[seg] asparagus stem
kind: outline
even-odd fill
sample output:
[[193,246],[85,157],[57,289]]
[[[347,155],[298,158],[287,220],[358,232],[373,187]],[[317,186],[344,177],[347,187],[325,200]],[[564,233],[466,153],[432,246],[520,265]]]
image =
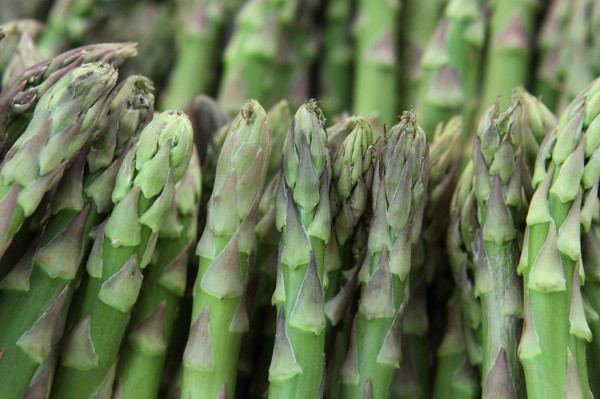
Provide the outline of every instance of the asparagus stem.
[[232,125],[220,154],[212,196],[208,203],[206,228],[196,249],[201,261],[195,286],[191,329],[184,355],[184,367],[182,393],[183,397],[200,398],[213,398],[219,395],[234,396],[240,346],[243,334],[249,327],[246,299],[249,270],[249,260],[253,255],[255,243],[255,229],[258,206],[266,175],[270,152],[270,130],[266,121],[266,113],[256,101],[252,100],[245,105]]

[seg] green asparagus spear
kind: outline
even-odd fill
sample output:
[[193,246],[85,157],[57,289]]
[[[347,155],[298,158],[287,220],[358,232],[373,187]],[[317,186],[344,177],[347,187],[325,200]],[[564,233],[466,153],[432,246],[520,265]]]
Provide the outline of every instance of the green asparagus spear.
[[561,115],[557,130],[548,136],[541,145],[535,165],[532,183],[536,189],[531,200],[527,217],[527,225],[518,272],[523,276],[525,320],[518,353],[525,373],[528,398],[590,397],[585,351],[586,341],[591,341],[592,335],[585,316],[580,285],[585,281],[581,259],[581,226],[585,232],[590,229],[592,211],[597,201],[597,182],[600,171],[595,162],[598,145],[595,123],[599,110],[596,104],[600,89],[600,81],[596,80],[583,90]]
[[89,138],[94,130],[96,121],[104,106],[104,99],[117,81],[117,73],[112,67],[101,63],[93,63],[77,68],[66,75],[49,91],[45,93],[36,106],[32,120],[25,131],[10,149],[4,162],[0,177],[0,195],[2,199],[4,218],[0,243],[3,252],[12,238],[20,228],[25,218],[31,215],[37,207],[42,197],[62,175],[67,162],[75,156]]
[[197,236],[197,221],[201,187],[200,164],[195,150],[186,174],[175,187],[174,199],[160,229],[155,251],[146,275],[130,322],[131,330],[128,335],[127,343],[120,359],[117,374],[117,382],[122,398],[156,398],[158,395],[162,372],[166,357],[167,349],[170,345],[176,314],[178,310],[180,297],[184,295],[189,251]]
[[232,125],[222,149],[217,166],[213,192],[207,208],[207,223],[197,248],[197,254],[201,257],[194,292],[194,304],[192,314],[192,325],[183,358],[184,366],[182,396],[194,398],[234,397],[237,366],[242,335],[249,327],[246,305],[246,293],[249,271],[249,263],[254,253],[256,220],[259,201],[267,170],[270,152],[270,134],[265,112],[258,102],[252,100],[247,102]]
[[400,5],[398,0],[378,1],[358,0],[358,17],[354,31],[354,36],[356,41],[355,60],[355,71],[352,113],[368,116],[376,113],[384,123],[393,123],[398,114],[397,93],[399,83],[396,68],[396,63],[399,58],[397,54],[397,40]]
[[489,44],[486,55],[483,82],[482,104],[491,104],[501,95],[500,109],[506,109],[510,103],[510,94],[516,86],[527,86],[531,61],[533,35],[537,11],[536,2],[528,0],[512,0],[510,1],[493,1],[490,5],[491,13],[489,37]]
[[345,361],[338,377],[343,384],[343,396],[350,398],[387,398],[391,395],[394,373],[401,363],[400,340],[405,302],[405,289],[411,266],[411,248],[420,235],[427,185],[428,144],[426,134],[417,123],[413,113],[405,113],[399,123],[393,127],[375,170],[372,194],[373,212],[368,241],[368,255],[362,266],[358,277],[363,286],[358,310],[352,327],[353,331]]
[[149,263],[163,219],[172,202],[174,186],[182,177],[187,169],[192,155],[193,141],[191,125],[187,117],[180,111],[168,111],[157,116],[144,128],[134,146],[128,151],[118,172],[112,198],[116,205],[98,233],[86,266],[89,278],[83,292],[78,311],[72,314],[74,325],[64,341],[60,368],[55,379],[53,395],[60,398],[100,397],[111,396],[116,370],[116,358],[132,306],[136,302],[142,282],[141,270]]
[[185,106],[197,93],[214,93],[215,87],[217,63],[215,61],[219,50],[223,33],[223,24],[231,16],[226,14],[226,2],[222,0],[181,0],[176,2],[177,6],[177,23],[175,27],[175,48],[176,58],[174,67],[170,74],[161,106],[168,108]]
[[325,242],[329,239],[331,222],[329,197],[330,173],[329,157],[326,148],[326,135],[323,116],[315,101],[311,100],[297,111],[285,141],[283,157],[283,176],[280,180],[276,206],[276,226],[283,233],[277,273],[277,285],[272,299],[278,310],[276,336],[269,373],[270,388],[269,398],[300,398],[317,397],[324,388],[324,338],[325,320],[323,291],[324,257]]

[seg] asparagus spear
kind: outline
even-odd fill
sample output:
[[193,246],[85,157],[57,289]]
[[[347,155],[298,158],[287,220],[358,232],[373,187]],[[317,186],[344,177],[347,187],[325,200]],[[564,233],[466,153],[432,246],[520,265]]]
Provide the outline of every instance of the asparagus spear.
[[252,100],[246,103],[233,123],[221,152],[217,166],[213,192],[208,204],[206,227],[196,251],[200,258],[200,265],[194,291],[194,303],[190,333],[183,360],[184,366],[182,393],[184,397],[198,398],[233,397],[235,392],[237,364],[242,335],[248,328],[248,318],[246,304],[247,277],[249,270],[249,260],[253,256],[255,241],[255,228],[257,212],[270,154],[270,132],[266,119],[266,113],[256,101]]
[[[429,316],[427,311],[429,298],[425,295],[426,285],[431,285],[435,276],[441,277],[447,264],[441,232],[447,231],[447,218],[452,189],[457,182],[461,156],[460,151],[462,131],[461,116],[453,117],[443,128],[439,124],[430,147],[430,155],[427,201],[423,224],[423,232],[412,253],[410,296],[405,312],[403,323],[403,360],[396,374],[393,394],[400,398],[412,397],[429,397],[432,387],[430,382],[432,362],[431,358]],[[436,284],[436,293],[443,297],[445,293],[440,293]]]
[[128,335],[127,343],[121,357],[117,373],[117,379],[122,398],[156,398],[158,395],[162,372],[166,357],[167,349],[170,345],[175,319],[179,306],[179,301],[185,290],[188,255],[192,244],[196,242],[201,179],[198,155],[195,150],[191,163],[181,181],[175,186],[174,199],[160,229],[152,261],[144,281],[130,322],[131,330]]
[[594,105],[599,95],[600,81],[595,80],[562,112],[556,132],[548,136],[540,147],[532,181],[536,190],[532,198],[527,216],[527,227],[518,271],[523,277],[525,304],[525,322],[518,353],[524,368],[528,398],[590,397],[585,351],[586,341],[590,341],[592,337],[584,312],[580,286],[584,277],[581,261],[580,224],[587,231],[591,223],[591,214],[589,210],[594,208],[597,198],[596,194],[599,171],[594,162],[597,146],[595,123],[599,108]]
[[98,117],[104,106],[104,99],[115,84],[117,77],[116,71],[106,64],[94,63],[77,68],[66,75],[49,91],[45,93],[36,106],[31,122],[9,151],[0,173],[0,195],[3,199],[5,218],[2,228],[0,247],[3,252],[26,218],[34,212],[43,196],[62,175],[67,162],[75,156],[92,134]]
[[374,2],[366,0],[359,0],[358,5],[356,25],[354,27],[354,36],[356,41],[355,60],[355,72],[352,109],[354,114],[362,114],[369,116],[375,113],[386,123],[393,123],[398,113],[397,106],[396,92],[399,83],[395,66],[398,59],[397,52],[397,39],[400,2],[395,0]]
[[190,117],[194,130],[194,141],[197,148],[200,161],[203,166],[207,157],[214,158],[212,176],[214,181],[214,167],[216,167],[216,161],[218,157],[219,150],[214,148],[210,150],[209,145],[212,141],[213,137],[220,128],[230,122],[230,118],[220,107],[214,98],[201,94],[194,97],[186,111]]
[[197,93],[213,93],[216,88],[214,83],[217,77],[215,60],[219,50],[223,33],[223,24],[231,16],[225,13],[228,9],[224,0],[179,0],[177,4],[177,24],[175,28],[175,46],[176,59],[174,67],[170,74],[162,102],[162,106],[167,108],[185,106]]
[[404,70],[403,77],[401,82],[402,90],[401,99],[402,109],[408,109],[416,104],[419,90],[423,76],[423,71],[421,63],[421,58],[429,39],[435,30],[440,16],[443,10],[444,2],[441,0],[409,0],[404,3],[404,8],[401,16],[402,22],[402,40],[403,44],[402,59],[402,63]]
[[445,7],[444,15],[441,19],[426,48],[421,60],[424,75],[417,103],[417,111],[422,115],[423,127],[430,134],[434,133],[436,125],[440,122],[445,123],[453,116],[459,113],[463,115],[463,142],[467,141],[471,133],[472,120],[475,108],[479,105],[477,101],[480,70],[480,60],[485,37],[485,26],[481,2],[477,0],[450,0]]
[[359,307],[352,327],[353,333],[345,362],[340,371],[339,379],[344,383],[343,396],[350,398],[388,398],[391,394],[394,374],[401,362],[399,344],[405,301],[405,289],[411,266],[410,258],[411,248],[420,234],[427,183],[428,146],[426,134],[417,123],[413,113],[404,113],[400,122],[392,128],[385,148],[375,169],[372,194],[373,211],[368,242],[368,255],[359,274],[359,280],[363,285]]
[[168,111],[157,116],[143,130],[133,148],[128,151],[117,175],[112,199],[116,204],[96,238],[87,264],[88,280],[80,302],[80,309],[72,315],[75,324],[64,341],[60,368],[56,377],[52,395],[63,398],[76,398],[97,395],[102,397],[111,395],[116,369],[116,358],[132,306],[136,302],[142,282],[141,271],[150,260],[159,229],[172,201],[174,186],[182,177],[189,165],[193,146],[191,125],[187,117],[180,111]]
[[[333,162],[333,187],[330,194],[331,208],[333,220],[332,236],[327,245],[332,247],[340,253],[333,258],[339,258],[340,262],[326,262],[325,267],[327,278],[325,300],[329,301],[337,294],[340,286],[341,269],[348,270],[354,266],[354,261],[351,257],[352,236],[363,214],[367,209],[373,176],[373,161],[375,153],[375,148],[372,144],[373,135],[368,121],[362,117],[353,117],[354,127],[337,150]],[[333,307],[325,312],[333,325],[337,324],[340,316],[344,313],[343,309]],[[343,305],[335,301],[328,305]]]
[[545,15],[538,33],[537,40],[537,47],[540,55],[537,69],[535,75],[535,91],[549,108],[554,111],[558,111],[557,108],[560,95],[563,91],[564,81],[561,70],[561,62],[567,43],[566,37],[562,32],[566,31],[571,10],[570,5],[571,1],[559,0],[552,0]]
[[513,1],[491,1],[491,14],[489,38],[489,45],[485,61],[485,66],[483,82],[482,104],[491,104],[501,95],[500,108],[505,109],[510,103],[510,93],[516,86],[527,86],[531,61],[533,33],[535,27],[536,11],[536,3],[529,0],[517,0]]
[[322,101],[322,109],[327,118],[337,115],[349,108],[352,91],[352,69],[353,49],[350,30],[353,2],[342,0],[335,0],[328,3],[325,15],[322,50],[322,65],[319,71],[319,97]]
[[329,197],[330,171],[329,157],[326,148],[326,135],[323,116],[315,101],[311,100],[297,111],[285,142],[283,157],[283,177],[280,182],[276,206],[276,223],[283,236],[281,243],[276,288],[272,299],[278,309],[276,336],[269,373],[270,388],[269,398],[298,398],[317,397],[324,388],[324,337],[325,321],[323,291],[324,257],[325,242],[329,239],[331,222]]
[[137,54],[136,44],[132,43],[109,43],[85,46],[68,51],[55,57],[32,66],[16,76],[4,86],[0,96],[0,136],[3,140],[1,152],[3,156],[5,148],[10,148],[14,142],[26,129],[32,118],[36,104],[60,79],[82,64],[98,61],[109,63],[115,67],[121,64],[124,60]]

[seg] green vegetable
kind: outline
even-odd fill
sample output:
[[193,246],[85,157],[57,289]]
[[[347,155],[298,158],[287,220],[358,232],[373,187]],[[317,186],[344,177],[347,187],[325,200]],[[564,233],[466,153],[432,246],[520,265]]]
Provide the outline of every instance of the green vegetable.
[[413,113],[404,113],[400,122],[391,129],[388,140],[374,172],[372,196],[373,215],[369,231],[368,244],[368,253],[358,275],[362,288],[359,308],[353,323],[348,352],[338,377],[343,384],[343,397],[354,398],[368,397],[377,398],[390,398],[395,371],[401,363],[400,339],[405,302],[405,292],[407,280],[411,267],[411,248],[420,236],[427,186],[428,142],[426,134],[417,123]]
[[315,101],[311,100],[297,111],[285,142],[283,156],[283,177],[280,182],[276,205],[276,225],[283,235],[280,248],[276,290],[272,299],[278,310],[277,326],[273,354],[269,371],[270,388],[269,398],[305,398],[318,396],[324,389],[324,344],[325,320],[323,290],[325,242],[330,238],[331,216],[329,199],[330,171],[329,157],[326,148],[326,136],[323,116]]
[[270,130],[266,121],[266,113],[256,101],[252,100],[246,103],[233,123],[220,153],[212,195],[208,203],[206,226],[197,248],[197,254],[201,257],[194,292],[194,302],[190,333],[183,357],[184,370],[183,375],[182,396],[194,398],[213,398],[219,395],[234,396],[239,352],[242,336],[249,328],[248,316],[246,306],[246,295],[249,260],[253,255],[255,243],[255,229],[258,206],[267,170],[270,152]]

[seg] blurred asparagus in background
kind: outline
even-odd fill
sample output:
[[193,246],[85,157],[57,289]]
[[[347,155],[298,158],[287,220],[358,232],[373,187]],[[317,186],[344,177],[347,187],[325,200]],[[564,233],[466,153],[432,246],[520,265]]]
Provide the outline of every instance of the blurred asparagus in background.
[[39,35],[43,28],[42,24],[33,20],[20,20],[0,25],[0,91],[12,79],[26,69],[42,61],[43,58],[34,43],[35,38]]
[[463,1],[459,0],[449,0],[445,7],[443,16],[430,38],[421,60],[424,73],[418,98],[416,111],[427,133],[432,135],[438,122],[446,123],[453,115],[463,114],[463,144],[470,138],[474,112],[478,105],[478,96],[482,56],[485,37],[485,20],[480,0]]

